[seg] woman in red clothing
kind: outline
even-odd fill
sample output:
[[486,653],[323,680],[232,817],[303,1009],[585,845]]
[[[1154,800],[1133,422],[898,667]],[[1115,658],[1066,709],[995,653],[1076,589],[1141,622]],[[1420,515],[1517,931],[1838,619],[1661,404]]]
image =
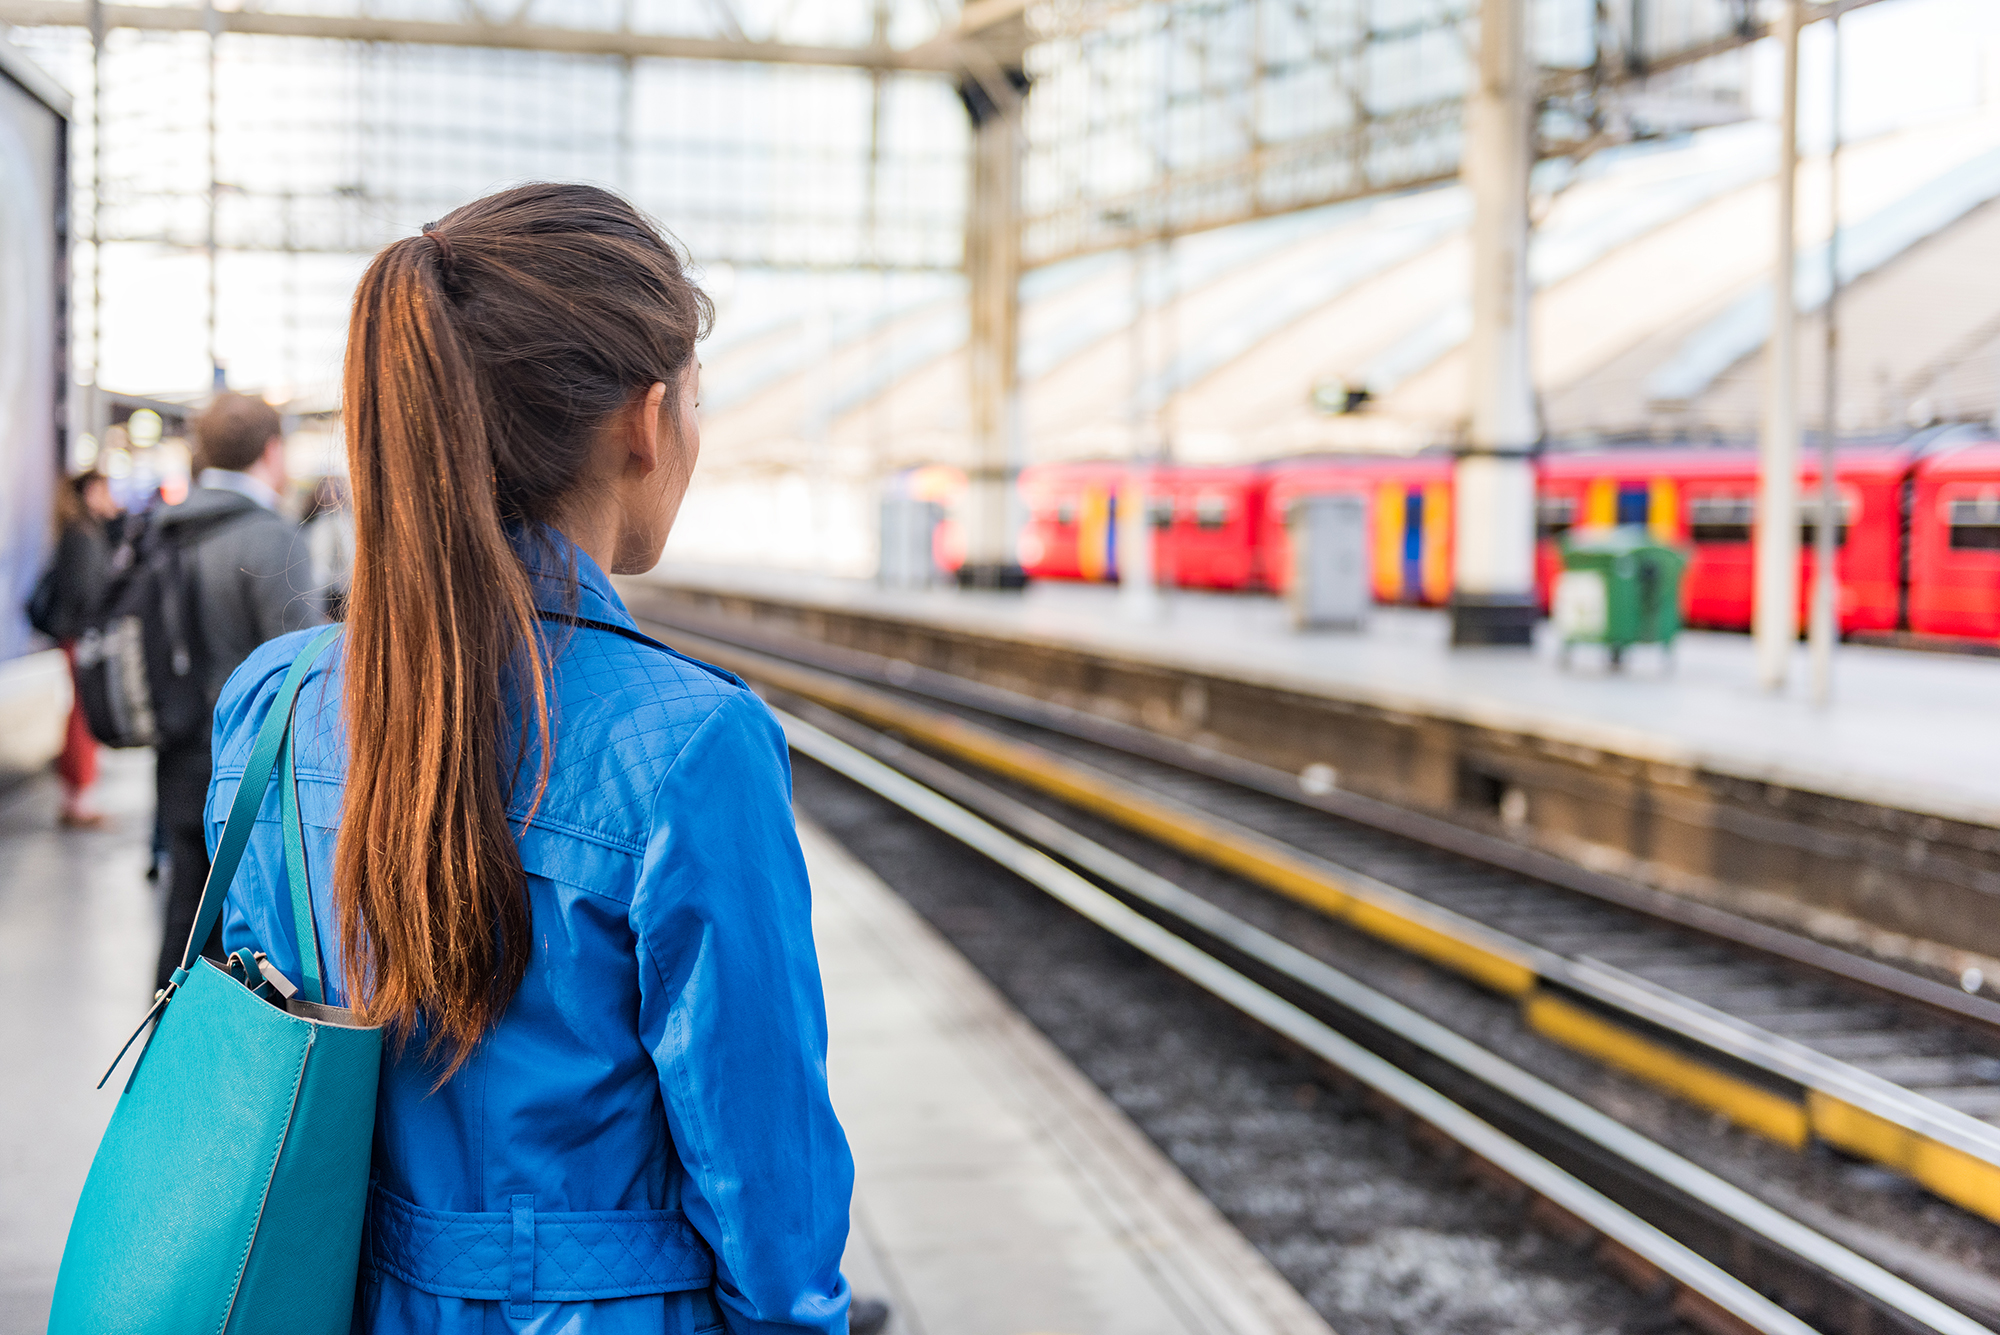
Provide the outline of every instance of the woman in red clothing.
[[[54,563],[47,630],[64,649],[75,681],[74,641],[100,598],[111,541],[108,528],[124,516],[104,475],[93,470],[81,474],[57,492],[57,515],[60,537]],[[72,705],[62,751],[55,765],[64,790],[60,822],[69,827],[95,827],[104,821],[91,796],[98,776],[96,745],[79,702]]]

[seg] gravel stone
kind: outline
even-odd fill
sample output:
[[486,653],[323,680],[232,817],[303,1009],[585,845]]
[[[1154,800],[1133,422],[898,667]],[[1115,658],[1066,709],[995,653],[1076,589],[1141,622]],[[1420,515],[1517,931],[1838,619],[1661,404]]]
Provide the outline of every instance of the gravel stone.
[[1519,1203],[1465,1180],[1450,1163],[1417,1146],[1398,1128],[1321,1079],[1316,1068],[1256,1025],[1029,886],[864,789],[802,757],[794,759],[797,804],[931,922],[1157,1144],[1342,1335],[1619,1335],[1686,1330],[1655,1301],[1632,1291],[1580,1253],[1529,1224]]

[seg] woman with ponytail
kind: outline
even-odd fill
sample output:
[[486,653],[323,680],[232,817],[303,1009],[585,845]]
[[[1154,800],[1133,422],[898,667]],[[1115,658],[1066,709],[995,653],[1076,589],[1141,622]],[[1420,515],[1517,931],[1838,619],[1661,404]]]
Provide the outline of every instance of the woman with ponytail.
[[[712,314],[672,245],[624,200],[591,186],[540,184],[480,199],[380,252],[362,278],[353,307],[343,389],[357,550],[343,636],[309,676],[296,704],[297,786],[328,1001],[387,1026],[357,1332],[777,1332],[845,1330],[849,1295],[840,1273],[853,1171],[825,1086],[825,1023],[782,733],[738,679],[641,636],[607,578],[657,562],[698,454],[696,345]],[[302,969],[272,795],[229,899],[224,945],[259,950],[295,981]],[[277,687],[306,636],[269,642],[233,675],[216,711],[211,844]]]

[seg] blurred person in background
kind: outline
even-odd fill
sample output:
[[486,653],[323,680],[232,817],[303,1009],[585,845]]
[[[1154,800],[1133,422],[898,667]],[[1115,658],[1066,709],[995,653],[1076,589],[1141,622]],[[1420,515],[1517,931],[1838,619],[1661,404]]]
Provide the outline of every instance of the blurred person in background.
[[[258,397],[220,393],[195,422],[195,485],[185,502],[157,509],[149,522],[178,546],[191,580],[197,660],[210,710],[232,672],[261,643],[288,632],[324,623],[324,605],[301,528],[280,512],[287,475],[281,420],[277,411]],[[209,866],[202,816],[211,772],[211,727],[205,714],[198,729],[157,743],[156,787],[159,819],[168,854],[168,886],[156,987],[164,987],[187,943]],[[205,949],[220,959],[214,938]]]
[[310,503],[301,521],[313,562],[315,583],[324,590],[328,618],[342,620],[351,579],[355,548],[354,523],[344,481],[326,476],[314,487]]
[[[56,490],[56,522],[60,538],[51,564],[38,583],[29,609],[31,624],[57,642],[66,655],[74,683],[76,666],[75,642],[102,599],[111,550],[120,541],[125,517],[104,475],[90,469]],[[64,826],[86,828],[101,825],[103,818],[92,797],[98,774],[96,739],[90,733],[81,702],[73,701],[57,769],[64,791],[60,820]]]

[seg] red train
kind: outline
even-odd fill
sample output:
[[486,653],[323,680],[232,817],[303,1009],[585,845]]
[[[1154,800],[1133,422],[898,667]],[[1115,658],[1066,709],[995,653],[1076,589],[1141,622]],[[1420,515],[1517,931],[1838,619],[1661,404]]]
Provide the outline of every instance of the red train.
[[[1842,449],[1838,466],[1837,541],[1842,631],[2000,639],[2000,443],[1959,430],[1899,445]],[[1283,590],[1289,568],[1288,515],[1299,496],[1348,491],[1369,498],[1374,592],[1378,602],[1441,605],[1451,588],[1452,481],[1449,457],[1409,457],[1313,457],[1229,468],[1155,468],[1149,501],[1155,568],[1162,580],[1186,588]],[[1538,569],[1545,598],[1559,564],[1558,540],[1570,527],[1641,523],[1692,554],[1683,589],[1687,624],[1743,630],[1750,625],[1756,470],[1755,452],[1735,449],[1641,449],[1547,455],[1538,463]],[[1019,543],[1023,564],[1036,579],[1106,580],[1117,578],[1117,501],[1128,474],[1122,461],[1030,467],[1020,480],[1028,518]],[[1801,616],[1812,583],[1819,482],[1817,460],[1802,468]]]

